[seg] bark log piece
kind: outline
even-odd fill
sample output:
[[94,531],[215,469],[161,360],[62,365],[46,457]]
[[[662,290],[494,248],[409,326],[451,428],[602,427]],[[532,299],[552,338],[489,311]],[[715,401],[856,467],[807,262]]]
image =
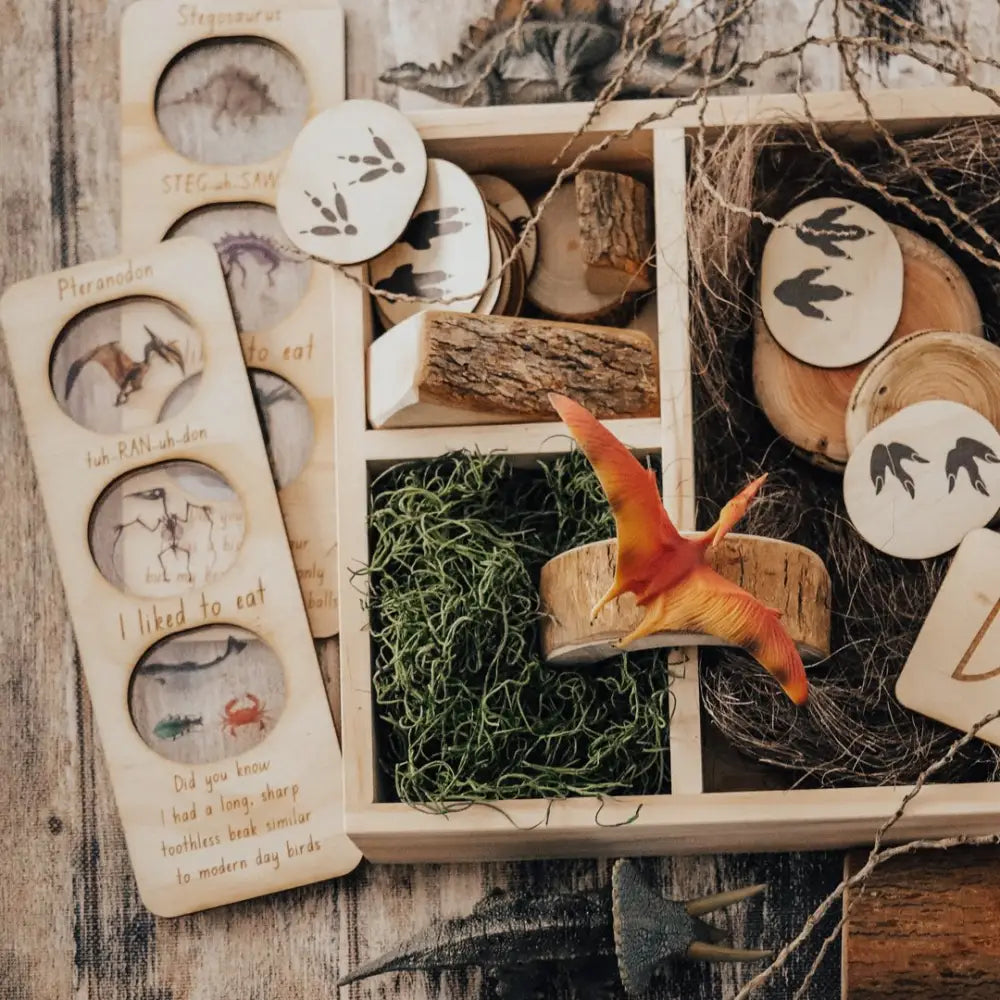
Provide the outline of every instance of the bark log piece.
[[575,187],[583,258],[587,268],[585,278],[588,288],[595,293],[625,294],[646,291],[652,287],[652,262],[654,241],[653,200],[648,187],[625,174],[599,170],[583,170],[576,176]]
[[[545,616],[541,631],[542,654],[549,662],[568,663],[597,662],[621,652],[612,645],[633,630],[645,614],[629,593],[609,603],[592,624],[589,612],[613,582],[617,558],[617,544],[614,538],[574,548],[553,558],[541,568],[540,594]],[[766,605],[781,611],[783,624],[805,658],[817,659],[829,653],[830,617],[830,577],[820,557],[805,547],[761,536],[730,534],[708,556],[709,564],[725,578],[739,584]],[[652,648],[697,645],[727,645],[713,636],[661,632],[635,642],[628,651]],[[697,532],[681,532],[684,537],[697,536]]]
[[368,361],[368,414],[372,427],[420,427],[558,420],[546,397],[552,391],[568,394],[600,417],[653,417],[659,412],[656,355],[653,340],[639,331],[573,324],[556,321],[429,311],[418,314],[386,332],[370,346]]

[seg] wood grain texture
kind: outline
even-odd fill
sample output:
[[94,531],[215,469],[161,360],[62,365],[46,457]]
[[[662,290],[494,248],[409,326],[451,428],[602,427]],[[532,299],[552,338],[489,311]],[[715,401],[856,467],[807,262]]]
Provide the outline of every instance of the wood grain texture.
[[445,424],[516,423],[559,419],[546,398],[550,391],[571,396],[600,417],[653,417],[658,411],[655,344],[640,331],[540,320],[450,312],[423,312],[388,330],[373,343],[368,352],[368,413],[373,427],[424,427]]
[[[958,848],[944,852],[925,851],[897,858],[876,869],[862,890],[848,890],[843,903],[849,914],[844,933],[843,1000],[884,1000],[893,996],[913,1000],[995,1000],[1000,980],[1000,944],[992,918],[1000,907],[1000,850]],[[868,858],[854,852],[847,857],[846,874],[854,874]]]
[[625,174],[606,171],[583,170],[575,178],[575,187],[583,260],[587,267],[586,282],[591,291],[599,293],[625,294],[646,291],[651,288],[651,265],[654,254],[653,197],[648,187]]
[[[616,654],[612,644],[634,630],[646,612],[637,606],[633,594],[626,594],[609,603],[593,622],[589,613],[613,582],[617,557],[617,542],[613,539],[577,547],[552,558],[542,567],[539,586],[541,602],[546,615],[541,626],[541,646],[544,657],[556,662],[595,662]],[[830,577],[819,556],[801,546],[759,536],[731,534],[707,554],[707,561],[714,570],[749,592],[765,605],[781,611],[783,625],[804,654],[816,659],[829,653],[830,611]],[[720,644],[709,635],[692,636],[661,633],[639,640],[631,647],[635,650],[663,646]]]

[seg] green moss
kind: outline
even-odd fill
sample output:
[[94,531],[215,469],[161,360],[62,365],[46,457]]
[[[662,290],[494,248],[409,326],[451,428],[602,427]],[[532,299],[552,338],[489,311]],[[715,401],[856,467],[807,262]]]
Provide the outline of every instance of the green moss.
[[584,458],[576,451],[528,470],[514,469],[500,456],[457,453],[435,460],[395,466],[376,481],[371,510],[370,616],[374,651],[373,680],[380,728],[380,759],[401,801],[444,809],[446,802],[663,792],[668,788],[668,671],[664,652],[621,656],[602,664],[575,668],[547,666],[538,654],[538,572],[544,561],[567,548],[614,535],[614,523],[600,487]]

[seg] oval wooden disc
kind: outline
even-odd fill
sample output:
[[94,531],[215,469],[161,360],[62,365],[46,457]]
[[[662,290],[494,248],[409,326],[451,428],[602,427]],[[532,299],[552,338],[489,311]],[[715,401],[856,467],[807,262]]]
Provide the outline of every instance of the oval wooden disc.
[[959,333],[923,330],[887,347],[869,364],[861,375],[850,398],[845,424],[848,450],[853,451],[868,432],[894,414],[913,404],[930,400],[949,400],[964,404],[985,417],[1000,431],[1000,347],[977,337]]
[[869,432],[852,453],[844,475],[844,494],[847,512],[856,529],[870,544],[889,555],[912,559],[930,558],[953,550],[971,530],[990,524],[1000,508],[1000,433],[985,417],[965,405],[949,401],[937,400],[914,404],[889,417]]
[[[753,359],[753,381],[758,402],[775,429],[817,464],[841,473],[850,453],[844,424],[851,394],[867,362],[838,369],[821,368],[804,363],[781,348],[758,313],[756,320]],[[903,227],[891,226],[903,254],[903,302],[900,317],[890,338],[891,344],[921,329],[949,329],[982,337],[982,318],[973,289],[954,261],[934,243]]]
[[371,259],[394,243],[403,231],[424,188],[427,175],[427,157],[421,138],[409,120],[393,107],[373,100],[347,100],[315,116],[296,137],[279,179],[276,202],[279,219],[290,239],[305,252],[332,263],[349,264]]
[[491,261],[488,218],[485,203],[478,189],[467,173],[451,162],[439,159],[429,159],[427,182],[413,215],[397,242],[370,263],[371,279],[377,289],[387,292],[418,296],[426,301],[380,298],[379,311],[394,325],[423,310],[471,311],[480,300],[489,274]]
[[[514,185],[502,178],[488,174],[477,174],[471,177],[480,189],[487,203],[498,209],[509,222],[517,239],[532,213],[526,200]],[[537,231],[532,231],[526,239],[521,254],[527,276],[531,274],[535,265],[537,254]]]
[[[609,539],[574,548],[553,558],[542,567],[539,588],[544,613],[541,631],[542,654],[548,662],[568,663],[598,662],[623,652],[612,644],[633,631],[645,614],[629,593],[607,604],[594,623],[590,621],[590,610],[610,587],[614,577],[617,558],[617,540]],[[820,557],[805,547],[775,539],[751,535],[729,534],[708,556],[709,563],[719,574],[743,587],[764,604],[783,612],[783,624],[805,658],[818,659],[828,654],[830,638],[830,577]],[[661,632],[637,641],[627,650],[696,645],[728,645],[714,636]],[[686,537],[698,537],[699,532],[681,532]]]
[[833,369],[855,364],[871,356],[887,342],[899,318],[902,304],[903,269],[901,248],[888,225],[872,211],[855,202],[839,198],[821,198],[801,204],[788,213],[766,242],[761,265],[761,309],[770,332],[784,349],[806,363]]
[[583,258],[574,184],[566,183],[558,190],[546,206],[538,222],[538,256],[527,289],[527,296],[534,305],[551,316],[579,321],[593,320],[608,315],[623,302],[620,292],[597,294],[591,291],[586,284],[586,265]]

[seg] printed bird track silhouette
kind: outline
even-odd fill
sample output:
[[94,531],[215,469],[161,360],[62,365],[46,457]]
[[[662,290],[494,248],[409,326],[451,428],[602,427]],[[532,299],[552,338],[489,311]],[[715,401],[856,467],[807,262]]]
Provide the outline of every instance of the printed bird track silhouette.
[[426,210],[415,215],[411,219],[398,242],[408,244],[415,250],[429,249],[432,240],[460,231],[470,225],[467,221],[453,218],[463,211],[462,207],[451,206]]
[[870,462],[870,473],[876,496],[881,493],[887,482],[886,474],[887,472],[897,479],[912,500],[915,496],[915,486],[913,478],[900,464],[905,460],[927,465],[930,461],[924,458],[908,445],[892,441],[889,445],[876,445],[872,452]]
[[806,318],[819,319],[829,322],[829,317],[813,303],[828,301],[836,301],[845,296],[851,296],[851,292],[834,285],[817,284],[817,280],[830,268],[807,268],[793,278],[785,279],[776,286],[773,294],[778,301],[787,306],[795,308]]
[[333,209],[324,204],[321,198],[312,194],[307,190],[303,193],[309,198],[312,205],[319,209],[321,216],[326,220],[328,224],[320,224],[299,232],[320,236],[357,235],[358,231],[357,227],[349,221],[347,203],[334,182],[333,186],[334,190]]
[[341,155],[337,158],[355,164],[362,164],[370,168],[355,179],[349,182],[349,186],[359,183],[368,183],[378,179],[390,173],[403,174],[406,169],[405,164],[396,158],[387,142],[369,129],[373,145],[380,156],[356,154]]
[[425,272],[415,272],[411,263],[399,265],[389,276],[378,281],[375,286],[377,289],[393,293],[431,298],[440,298],[446,293],[442,286],[452,276],[441,270]]
[[856,224],[844,224],[837,221],[853,206],[847,205],[829,207],[815,217],[805,220],[797,226],[795,231],[800,241],[821,251],[825,256],[834,258],[851,259],[849,255],[837,244],[842,241],[855,242],[876,234],[874,232]]
[[949,494],[953,491],[958,481],[959,472],[963,469],[967,472],[970,484],[976,491],[985,496],[991,495],[980,473],[978,461],[983,461],[989,464],[1000,464],[1000,458],[988,445],[968,437],[960,437],[946,457],[945,466]]

